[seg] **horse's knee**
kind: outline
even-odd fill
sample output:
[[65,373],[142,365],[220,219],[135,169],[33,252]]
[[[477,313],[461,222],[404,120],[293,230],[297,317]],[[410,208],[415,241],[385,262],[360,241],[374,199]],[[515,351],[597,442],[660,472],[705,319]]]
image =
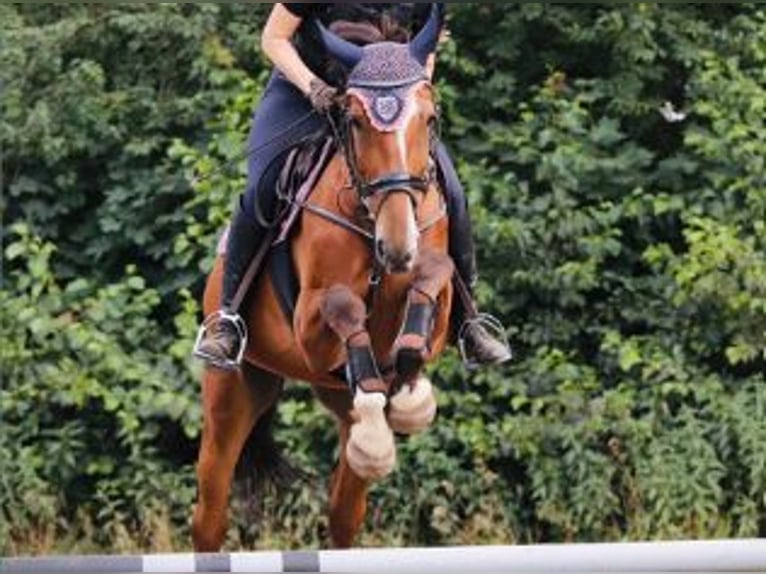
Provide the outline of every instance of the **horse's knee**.
[[207,465],[219,465],[227,468],[235,465],[245,440],[253,426],[254,421],[251,417],[245,418],[241,414],[221,411],[214,416],[206,416],[203,422],[199,458],[198,472],[202,472]]
[[215,449],[203,446],[203,452],[199,458],[197,469],[198,498],[201,505],[207,510],[227,508],[237,457],[233,450],[227,453],[219,452]]
[[218,426],[225,427],[236,427],[239,420],[250,415],[252,411],[252,401],[244,381],[239,373],[227,373],[207,372],[203,381],[202,391],[203,395],[203,407],[206,422],[214,423]]
[[248,435],[257,417],[274,403],[271,396],[266,401],[256,400],[243,380],[239,377],[227,381],[222,385],[217,380],[207,381],[203,387],[204,405],[203,436],[202,436],[203,446],[217,451],[219,456],[226,456],[231,450],[238,450]]
[[284,389],[284,379],[276,375],[269,373],[246,363],[242,367],[243,380],[246,385],[253,402],[253,417],[257,420],[272,408],[281,396]]
[[322,316],[329,326],[344,340],[364,329],[367,311],[363,300],[345,286],[340,285],[328,289],[323,295],[320,308]]
[[420,284],[425,284],[436,283],[441,286],[447,282],[453,275],[455,271],[455,264],[448,254],[431,249],[427,249],[422,251],[414,269],[414,282],[416,287]]

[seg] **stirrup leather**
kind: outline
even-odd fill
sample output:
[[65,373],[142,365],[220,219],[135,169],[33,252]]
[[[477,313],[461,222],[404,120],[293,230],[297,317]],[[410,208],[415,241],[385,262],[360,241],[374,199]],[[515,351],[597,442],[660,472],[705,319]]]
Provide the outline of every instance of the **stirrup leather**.
[[474,317],[465,321],[460,330],[458,336],[458,346],[463,363],[468,370],[477,370],[483,367],[474,358],[470,356],[467,343],[468,329],[476,325],[482,327],[491,335],[510,349],[510,342],[504,326],[498,319],[488,314],[479,314]]
[[[206,318],[199,330],[193,352],[193,356],[214,367],[225,370],[238,370],[242,363],[248,342],[248,336],[247,327],[242,317],[236,314],[231,314],[223,311],[219,311]],[[234,327],[240,342],[239,347],[234,359],[221,360],[220,357],[215,357],[201,351],[200,346],[209,334],[218,330],[223,323],[227,323]]]

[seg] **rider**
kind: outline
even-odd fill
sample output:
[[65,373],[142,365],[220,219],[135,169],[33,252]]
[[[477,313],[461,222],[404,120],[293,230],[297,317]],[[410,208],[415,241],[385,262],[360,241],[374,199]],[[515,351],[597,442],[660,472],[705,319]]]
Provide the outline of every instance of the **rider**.
[[[262,49],[276,67],[253,119],[248,148],[255,151],[248,159],[248,185],[230,227],[225,263],[221,308],[215,327],[207,330],[194,354],[214,365],[234,365],[242,342],[242,320],[231,306],[243,278],[277,210],[276,185],[283,158],[298,142],[319,132],[326,126],[326,117],[337,101],[339,79],[334,77],[315,26],[317,20],[352,41],[362,44],[391,38],[392,31],[400,30],[408,35],[396,41],[405,41],[425,24],[434,7],[432,3],[284,3],[275,5],[262,34]],[[469,289],[476,282],[476,262],[467,202],[453,164],[444,146],[440,143],[436,151],[440,174],[447,198],[450,220],[450,253],[455,262],[458,274]],[[512,359],[507,343],[493,336],[456,297],[456,325],[463,324],[462,334],[464,343],[474,362],[483,365],[500,364]],[[438,8],[443,24],[445,5],[438,2]],[[435,58],[432,54],[427,71],[432,75]]]

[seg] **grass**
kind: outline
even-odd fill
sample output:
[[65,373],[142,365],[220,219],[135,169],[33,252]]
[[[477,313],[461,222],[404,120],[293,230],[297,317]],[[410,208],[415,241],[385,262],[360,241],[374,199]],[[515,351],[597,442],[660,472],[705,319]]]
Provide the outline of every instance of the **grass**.
[[[113,524],[105,528],[96,528],[89,517],[81,515],[69,524],[52,524],[16,531],[5,542],[2,554],[7,557],[20,556],[81,555],[107,554],[114,555],[135,555],[159,553],[184,553],[193,551],[188,527],[182,528],[173,523],[166,512],[153,513],[138,531],[122,524]],[[267,512],[259,523],[249,526],[235,525],[230,528],[224,551],[233,552],[268,550],[293,550],[311,548],[327,548],[326,536],[327,528],[325,514],[309,516],[300,523],[294,515],[285,523]],[[502,531],[492,514],[484,513],[472,517],[463,524],[461,530],[446,543],[457,545],[512,544],[516,542],[512,533]],[[399,531],[391,531],[374,525],[373,515],[358,540],[359,547],[409,547],[406,534]]]

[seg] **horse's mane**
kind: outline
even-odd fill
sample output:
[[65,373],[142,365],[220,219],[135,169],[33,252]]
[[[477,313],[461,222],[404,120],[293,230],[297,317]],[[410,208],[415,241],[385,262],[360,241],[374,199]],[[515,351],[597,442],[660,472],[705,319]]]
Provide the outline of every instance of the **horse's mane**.
[[403,43],[409,41],[409,32],[392,18],[385,16],[381,19],[380,26],[364,22],[355,22],[343,20],[337,21],[330,26],[330,30],[342,38],[357,44],[362,45],[387,41]]

